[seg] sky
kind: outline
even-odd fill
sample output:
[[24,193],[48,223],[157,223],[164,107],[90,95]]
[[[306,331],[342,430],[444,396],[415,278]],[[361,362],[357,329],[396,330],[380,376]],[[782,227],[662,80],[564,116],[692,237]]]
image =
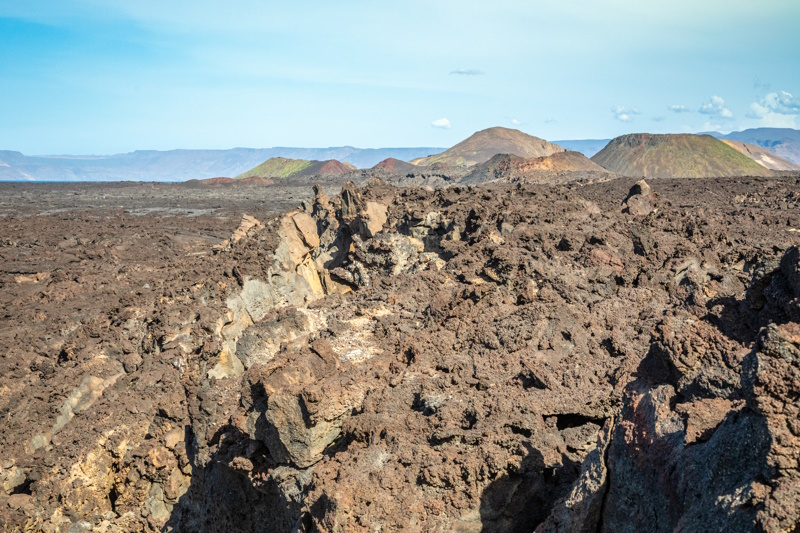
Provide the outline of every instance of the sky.
[[796,0],[647,0],[477,1],[467,0],[373,1],[137,0],[0,0],[0,148],[31,154],[111,154],[143,149],[262,147],[283,146],[322,147],[347,145],[361,147],[450,146],[484,127],[509,126],[549,140],[607,138],[631,132],[668,132],[734,131],[752,127],[800,127],[800,3]]

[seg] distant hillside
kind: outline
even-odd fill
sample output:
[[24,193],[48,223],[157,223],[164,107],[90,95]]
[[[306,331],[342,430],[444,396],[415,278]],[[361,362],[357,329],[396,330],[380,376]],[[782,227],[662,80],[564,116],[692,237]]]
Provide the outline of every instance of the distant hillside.
[[592,157],[592,161],[609,170],[625,176],[667,178],[672,177],[683,178],[742,176],[770,176],[772,172],[718,139],[708,135],[672,134],[663,135],[647,134],[631,134],[615,138],[602,150]]
[[281,157],[271,158],[235,177],[239,179],[255,176],[274,178],[285,178],[303,171],[312,165],[312,161],[297,159],[292,159]]
[[800,171],[800,166],[780,157],[763,147],[743,142],[725,139],[723,142],[767,168],[780,171]]
[[236,179],[241,179],[253,177],[278,178],[301,177],[319,175],[331,175],[347,173],[357,169],[354,165],[347,163],[342,163],[336,160],[318,161],[312,161],[278,157],[271,158],[256,166],[237,176]]
[[494,127],[477,132],[468,138],[442,153],[411,161],[414,165],[427,166],[438,165],[448,167],[467,167],[486,162],[497,154],[509,154],[524,158],[545,157],[560,152],[564,152],[563,148],[539,138],[524,133],[518,130],[499,127]]
[[779,156],[797,165],[800,165],[800,130],[788,128],[754,128],[728,134],[719,137],[723,139],[738,141],[756,145],[767,149]]
[[[568,140],[551,143],[512,129],[490,128],[476,134],[448,150],[433,147],[360,149],[348,146],[327,148],[302,148],[280,147],[258,149],[238,148],[223,150],[177,150],[163,151],[145,150],[113,155],[64,155],[30,156],[14,151],[0,151],[0,181],[181,181],[239,175],[269,159],[279,157],[296,160],[317,161],[335,160],[367,169],[383,161],[382,168],[390,172],[410,173],[422,171],[453,174],[455,168],[464,169],[487,161],[495,155],[505,153],[525,158],[542,157],[570,149],[592,158],[607,144],[606,140]],[[800,165],[800,131],[786,128],[756,128],[728,134],[711,133],[715,137],[759,146],[796,165]],[[425,165],[425,169],[407,170],[404,160]]]
[[371,167],[374,170],[384,170],[392,173],[399,174],[414,172],[420,170],[417,166],[410,163],[393,158],[388,158]]
[[368,168],[389,157],[406,160],[441,152],[444,148],[393,148],[363,149],[350,147],[326,148],[293,148],[277,147],[264,149],[238,148],[226,150],[184,150],[156,151],[146,150],[114,155],[64,156],[29,156],[13,151],[0,151],[0,181],[34,180],[39,181],[178,181],[238,175],[272,157],[312,160],[336,160],[350,163],[360,168]]
[[610,139],[588,139],[584,140],[559,140],[551,141],[555,144],[569,150],[579,152],[589,158],[593,156],[607,145]]
[[[800,165],[800,130],[788,128],[755,128],[727,134],[712,131],[699,133],[699,135],[706,134],[722,140],[732,140],[760,146],[796,165]],[[552,142],[567,149],[580,152],[588,157],[592,157],[603,148],[611,140],[588,140],[557,140]]]
[[461,183],[475,184],[493,181],[512,182],[560,183],[569,180],[571,174],[574,178],[578,178],[578,173],[610,174],[607,170],[592,161],[579,152],[566,151],[543,157],[526,159],[514,155],[504,154],[498,154],[485,163],[475,166],[471,173],[462,179]]
[[0,181],[33,181],[35,178],[26,173],[17,167],[19,158],[24,156],[18,152],[4,151],[0,151]]

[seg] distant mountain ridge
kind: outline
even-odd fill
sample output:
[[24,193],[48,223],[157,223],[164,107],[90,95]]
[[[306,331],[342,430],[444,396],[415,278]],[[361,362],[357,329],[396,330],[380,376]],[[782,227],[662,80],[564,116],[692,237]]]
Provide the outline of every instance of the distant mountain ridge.
[[[348,146],[325,148],[302,148],[280,147],[259,149],[249,148],[237,148],[226,150],[179,150],[161,151],[145,150],[113,155],[92,155],[30,156],[14,151],[0,151],[0,181],[180,181],[238,175],[271,158],[281,157],[311,161],[335,160],[365,169],[384,161],[378,168],[390,172],[413,172],[404,162],[424,159],[430,169],[465,164],[464,168],[487,161],[498,153],[510,153],[524,158],[543,157],[545,153],[516,153],[513,139],[522,140],[521,145],[535,146],[538,140],[540,147],[549,146],[580,152],[590,158],[598,153],[611,141],[603,139],[566,140],[550,143],[519,131],[505,128],[489,128],[449,149],[432,147],[360,149]],[[800,131],[786,128],[755,128],[725,135],[717,132],[710,133],[713,137],[759,146],[796,165],[800,165]],[[484,147],[476,146],[487,132],[491,134]],[[499,141],[504,136],[512,142]]]
[[644,133],[624,135],[613,139],[606,147],[590,159],[608,170],[627,176],[654,178],[690,178],[713,177],[754,176],[772,176],[772,171],[718,139],[708,135],[678,134],[649,134]]
[[800,167],[792,162],[777,155],[771,151],[763,147],[756,145],[739,141],[726,139],[721,139],[721,141],[754,160],[763,166],[772,170],[783,171],[800,171]]
[[275,157],[310,160],[336,160],[362,168],[368,168],[387,158],[407,160],[441,152],[445,148],[431,147],[363,149],[346,146],[327,148],[298,148],[280,147],[259,149],[249,148],[236,148],[225,150],[175,150],[165,151],[143,150],[128,153],[109,155],[61,156],[30,156],[14,151],[0,151],[0,181],[182,181],[227,176],[236,176],[268,159]]
[[584,140],[556,140],[551,142],[570,151],[580,152],[589,159],[605,147],[609,143],[611,139],[586,139]]
[[767,149],[777,155],[797,165],[800,165],[800,130],[788,128],[754,128],[719,136],[721,139],[738,141],[756,145]]

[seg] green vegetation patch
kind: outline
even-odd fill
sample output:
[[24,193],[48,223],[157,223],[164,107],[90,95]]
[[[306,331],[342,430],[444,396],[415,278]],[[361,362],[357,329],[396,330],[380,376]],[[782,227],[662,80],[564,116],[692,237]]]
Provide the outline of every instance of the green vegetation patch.
[[721,176],[734,175],[760,175],[764,173],[764,167],[726,144],[710,136],[687,136],[674,142],[665,142],[647,147],[643,160],[655,163],[661,173],[665,172],[676,177]]
[[236,179],[240,179],[255,176],[271,178],[286,178],[298,174],[313,164],[310,161],[298,159],[292,159],[280,157],[275,157],[267,160],[255,167],[237,176]]

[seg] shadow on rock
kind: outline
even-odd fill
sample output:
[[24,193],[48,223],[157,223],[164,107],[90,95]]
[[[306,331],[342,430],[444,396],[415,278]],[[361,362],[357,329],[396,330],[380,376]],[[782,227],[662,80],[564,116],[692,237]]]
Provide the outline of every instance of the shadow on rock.
[[[775,473],[767,462],[772,439],[765,416],[742,398],[751,394],[743,384],[743,373],[757,355],[751,350],[743,360],[730,354],[737,344],[719,338],[713,343],[714,349],[705,350],[711,337],[703,321],[686,320],[679,316],[667,320],[657,329],[651,349],[639,366],[635,380],[628,385],[619,419],[611,437],[607,461],[609,480],[599,531],[609,532],[736,531],[754,531],[759,511],[763,508],[764,486]],[[701,346],[698,358],[685,347]],[[739,361],[734,379],[732,361]]]
[[[175,506],[163,531],[188,532],[198,531],[219,532],[260,531],[267,523],[275,531],[291,531],[301,511],[297,502],[288,501],[275,480],[276,468],[262,443],[251,440],[247,434],[229,424],[219,429],[208,443],[213,452],[203,467],[193,467],[190,487]],[[192,464],[197,465],[199,457],[193,435],[187,432],[187,450],[193,450]]]
[[560,465],[547,465],[541,452],[527,444],[528,453],[517,473],[503,475],[485,488],[481,496],[480,513],[482,527],[481,531],[485,533],[504,533],[531,532],[546,518],[554,502],[560,497],[564,495],[578,476],[580,465],[564,456]]

